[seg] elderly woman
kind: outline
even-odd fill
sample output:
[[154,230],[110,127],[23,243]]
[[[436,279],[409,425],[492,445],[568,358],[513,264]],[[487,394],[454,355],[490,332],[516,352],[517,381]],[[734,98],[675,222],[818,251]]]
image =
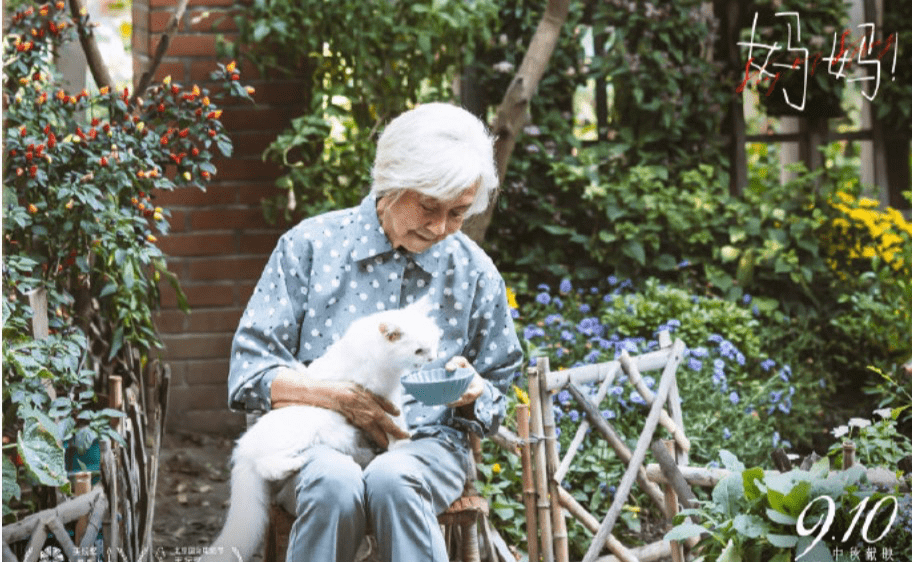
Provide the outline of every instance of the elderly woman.
[[378,141],[371,192],[359,206],[306,219],[281,237],[254,292],[234,338],[229,379],[229,404],[234,410],[261,411],[294,404],[317,406],[338,411],[385,450],[388,434],[405,437],[386,414],[398,414],[393,405],[355,385],[308,380],[305,365],[322,354],[355,318],[383,309],[402,307],[427,294],[437,306],[432,313],[443,332],[439,357],[431,366],[473,366],[477,375],[465,394],[450,406],[424,406],[411,399],[404,406],[411,442],[376,457],[363,471],[351,458],[324,446],[312,447],[295,482],[297,518],[291,533],[287,561],[352,561],[366,532],[377,536],[382,561],[447,561],[447,555],[436,517],[461,494],[467,475],[467,431],[488,435],[496,430],[506,411],[503,391],[523,360],[508,307],[504,281],[488,256],[459,230],[466,218],[483,211],[492,200],[497,184],[491,139],[483,124],[468,112],[449,104],[431,103],[409,111],[390,122]]

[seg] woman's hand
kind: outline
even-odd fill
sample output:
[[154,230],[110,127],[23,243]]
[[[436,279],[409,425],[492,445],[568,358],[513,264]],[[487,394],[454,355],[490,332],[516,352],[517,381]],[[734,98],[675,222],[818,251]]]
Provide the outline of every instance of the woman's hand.
[[383,448],[387,448],[390,435],[398,439],[408,438],[409,434],[397,425],[389,415],[396,416],[400,414],[399,410],[394,404],[354,383],[312,380],[291,369],[285,369],[280,372],[273,381],[271,389],[272,408],[277,408],[294,405],[306,405],[330,409],[343,415],[350,423],[366,432],[370,439]]
[[[484,380],[476,370],[474,376],[469,386],[462,396],[452,403],[447,405],[454,408],[471,405],[484,392]],[[459,368],[471,368],[474,372],[474,368],[468,360],[461,356],[455,356],[446,363],[445,370],[453,371]]]
[[388,447],[390,435],[397,439],[405,439],[409,437],[409,433],[396,425],[390,416],[397,416],[401,413],[398,408],[386,399],[369,391],[360,385],[352,383],[332,383],[338,387],[335,391],[336,397],[336,407],[333,408],[347,418],[349,422],[366,432],[375,443],[384,449]]

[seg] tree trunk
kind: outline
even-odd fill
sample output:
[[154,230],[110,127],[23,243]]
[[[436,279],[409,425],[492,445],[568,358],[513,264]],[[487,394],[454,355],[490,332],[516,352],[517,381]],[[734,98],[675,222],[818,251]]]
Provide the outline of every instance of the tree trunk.
[[[538,86],[557,43],[561,29],[567,18],[569,10],[569,0],[549,0],[544,14],[534,34],[518,71],[507,90],[497,112],[492,130],[496,137],[495,146],[495,159],[501,184],[505,178],[507,166],[518,136],[529,119],[528,110],[530,101]],[[462,230],[472,239],[479,243],[483,242],[493,214],[496,202],[496,197],[484,212],[467,220]]]

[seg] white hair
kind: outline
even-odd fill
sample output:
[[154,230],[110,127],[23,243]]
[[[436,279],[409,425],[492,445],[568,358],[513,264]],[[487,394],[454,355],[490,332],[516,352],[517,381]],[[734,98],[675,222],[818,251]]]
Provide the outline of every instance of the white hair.
[[480,120],[465,109],[446,103],[429,103],[421,105],[398,116],[389,123],[379,138],[372,173],[373,181],[371,191],[378,199],[387,195],[397,196],[406,190],[413,190],[430,197],[444,201],[451,201],[457,198],[466,190],[478,185],[476,196],[465,216],[481,214],[493,200],[498,184],[498,180],[493,151],[493,138]]

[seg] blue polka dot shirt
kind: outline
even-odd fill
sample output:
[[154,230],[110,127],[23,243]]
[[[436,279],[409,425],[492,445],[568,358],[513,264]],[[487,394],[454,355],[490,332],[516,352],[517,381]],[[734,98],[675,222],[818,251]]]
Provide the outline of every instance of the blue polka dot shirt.
[[404,412],[413,438],[425,434],[448,436],[464,441],[464,430],[486,435],[496,430],[506,411],[503,393],[520,367],[523,356],[508,307],[504,281],[488,256],[462,232],[457,232],[419,254],[393,248],[380,225],[376,211],[376,198],[368,195],[359,206],[306,219],[280,237],[242,317],[232,345],[229,381],[229,407],[239,411],[269,411],[271,383],[281,369],[311,362],[342,336],[352,320],[380,310],[403,307],[427,294],[439,306],[431,313],[443,332],[439,356],[432,366],[441,366],[456,354],[466,357],[486,381],[483,395],[475,402],[474,419],[461,418],[444,406],[424,406],[407,395]]

